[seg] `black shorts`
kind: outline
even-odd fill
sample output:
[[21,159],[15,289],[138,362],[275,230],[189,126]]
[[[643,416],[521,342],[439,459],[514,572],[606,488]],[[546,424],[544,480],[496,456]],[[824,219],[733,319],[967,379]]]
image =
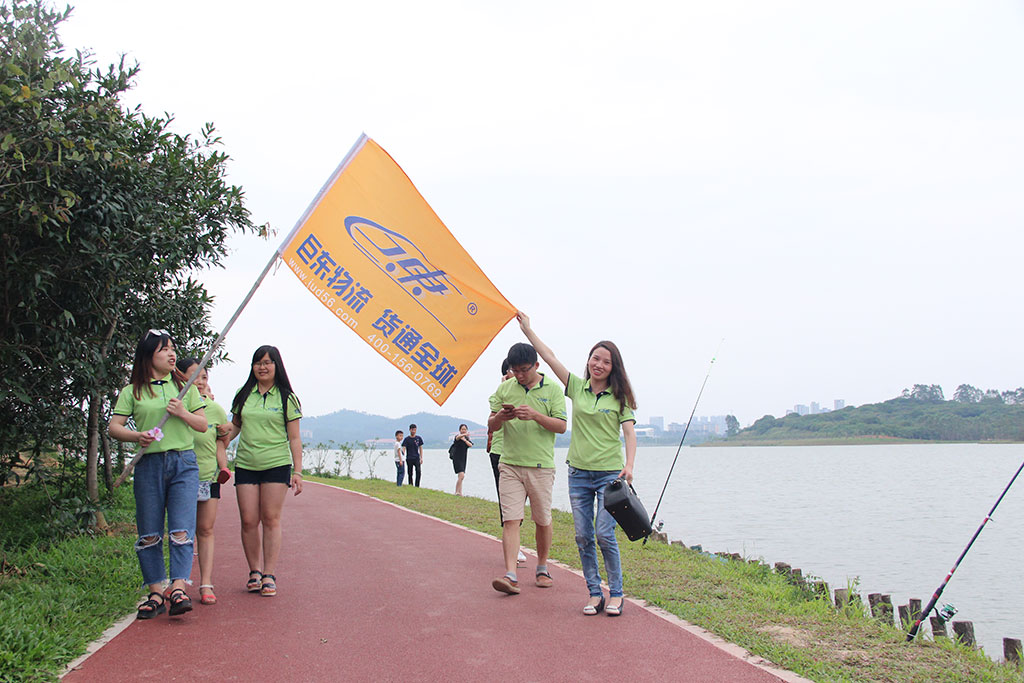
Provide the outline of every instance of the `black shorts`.
[[221,485],[215,481],[210,483],[210,499],[221,499],[220,489]]
[[234,481],[235,486],[252,484],[255,485],[267,483],[279,483],[286,484],[290,489],[290,484],[292,465],[282,465],[282,466],[260,471],[249,470],[241,467],[236,467]]

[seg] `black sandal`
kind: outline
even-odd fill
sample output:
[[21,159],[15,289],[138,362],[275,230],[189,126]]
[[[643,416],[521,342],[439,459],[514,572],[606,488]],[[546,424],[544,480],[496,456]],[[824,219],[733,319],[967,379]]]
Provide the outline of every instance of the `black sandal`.
[[[251,593],[258,593],[261,591],[263,574],[260,570],[251,570],[249,573],[249,579],[246,584],[246,590]],[[252,575],[258,575],[254,578]]]
[[[137,619],[144,620],[151,619],[165,612],[166,608],[164,597],[160,592],[152,592],[147,596],[147,600],[140,604],[137,609]],[[159,602],[153,599],[153,595],[160,598]]]
[[169,596],[170,602],[169,615],[174,616],[186,613],[193,609],[192,602],[183,589],[177,588],[172,591]]

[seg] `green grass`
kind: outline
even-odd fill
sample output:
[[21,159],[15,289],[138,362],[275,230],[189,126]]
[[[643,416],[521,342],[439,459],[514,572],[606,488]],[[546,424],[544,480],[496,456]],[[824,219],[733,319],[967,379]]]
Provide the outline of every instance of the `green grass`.
[[0,681],[55,681],[67,664],[78,656],[113,623],[133,611],[139,594],[134,588],[140,583],[137,557],[133,549],[134,527],[127,523],[134,517],[131,488],[120,488],[104,511],[114,531],[113,535],[77,533],[70,536],[54,522],[53,505],[41,488],[27,486],[20,489],[0,489],[0,670]]
[[[815,681],[941,681],[1018,682],[1023,680],[1020,667],[994,662],[982,653],[945,641],[935,642],[921,638],[910,644],[904,642],[905,633],[894,626],[884,626],[867,615],[861,604],[838,610],[806,588],[795,586],[763,564],[728,560],[665,543],[631,543],[619,531],[619,542],[628,596],[647,601],[779,665]],[[494,502],[375,480],[309,478],[359,492],[499,537],[500,530]],[[554,510],[552,558],[572,567],[580,568],[570,513]],[[531,522],[524,523],[524,543],[532,539]]]

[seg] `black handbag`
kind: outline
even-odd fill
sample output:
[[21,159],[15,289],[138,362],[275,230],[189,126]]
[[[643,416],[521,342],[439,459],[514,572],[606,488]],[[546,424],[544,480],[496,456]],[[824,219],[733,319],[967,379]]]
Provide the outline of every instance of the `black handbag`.
[[604,508],[609,512],[626,534],[630,541],[635,541],[645,538],[650,535],[653,531],[649,516],[632,486],[621,479],[615,479],[606,486],[604,492]]

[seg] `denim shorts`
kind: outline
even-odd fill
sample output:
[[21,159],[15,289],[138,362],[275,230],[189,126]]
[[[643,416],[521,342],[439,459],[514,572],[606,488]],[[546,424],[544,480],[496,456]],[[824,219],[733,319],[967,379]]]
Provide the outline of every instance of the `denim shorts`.
[[251,484],[257,485],[267,483],[281,483],[291,487],[290,481],[292,465],[282,465],[282,466],[260,471],[249,470],[241,467],[236,467],[234,481],[235,486]]

